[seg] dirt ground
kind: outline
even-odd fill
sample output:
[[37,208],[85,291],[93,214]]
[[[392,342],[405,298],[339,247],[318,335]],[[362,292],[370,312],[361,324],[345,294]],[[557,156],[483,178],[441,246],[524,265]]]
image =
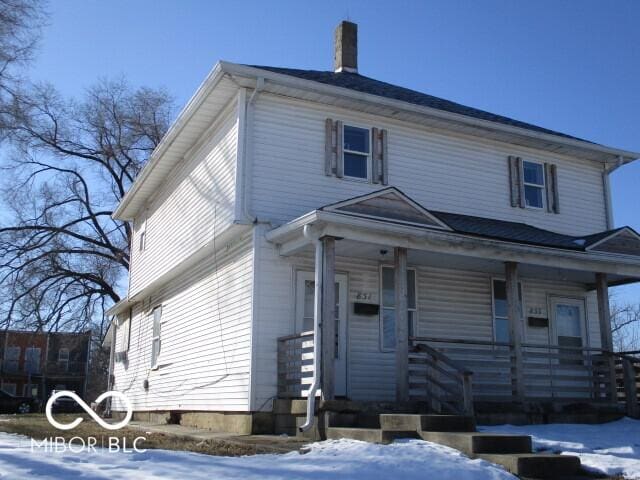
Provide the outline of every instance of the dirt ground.
[[230,436],[226,438],[221,438],[198,440],[178,435],[127,427],[114,431],[104,429],[91,420],[88,416],[76,414],[57,414],[56,419],[62,423],[68,423],[80,416],[86,419],[75,428],[69,431],[58,430],[50,424],[43,414],[28,414],[26,415],[0,415],[0,431],[25,435],[40,440],[51,437],[63,437],[66,441],[70,441],[75,437],[80,437],[86,442],[88,437],[96,437],[98,447],[103,442],[106,446],[109,437],[118,437],[120,445],[127,445],[133,447],[133,440],[142,436],[146,439],[138,441],[136,445],[138,449],[159,449],[188,451],[219,456],[239,456],[269,453],[282,453],[299,450],[304,443],[293,439],[288,439],[284,442],[280,437],[258,436]]

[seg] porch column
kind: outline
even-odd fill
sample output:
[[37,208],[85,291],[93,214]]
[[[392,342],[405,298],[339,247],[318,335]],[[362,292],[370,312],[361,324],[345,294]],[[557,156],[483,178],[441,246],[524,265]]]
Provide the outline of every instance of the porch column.
[[330,400],[334,398],[335,364],[335,340],[336,336],[335,327],[335,312],[336,308],[335,293],[335,239],[332,237],[323,237],[321,240],[323,244],[322,277],[322,290],[321,294],[322,302],[322,314],[321,318],[322,344],[321,348],[322,354],[322,396],[324,400]]
[[599,321],[601,344],[601,349],[608,351],[613,351],[612,333],[611,329],[609,299],[608,287],[606,274],[602,273],[596,273],[596,286],[599,317]]
[[511,342],[513,348],[512,369],[512,385],[518,399],[523,401],[524,397],[523,367],[522,352],[522,329],[520,297],[519,293],[518,264],[515,262],[505,262],[505,269],[506,291],[508,314],[509,329]]
[[408,297],[407,274],[407,248],[396,247],[394,252],[395,292],[395,329],[396,343],[395,347],[396,365],[396,400],[400,402],[405,402],[409,400],[408,363]]
[[[603,273],[596,273],[596,290],[597,296],[599,324],[601,343],[601,349],[605,352],[613,352],[613,347],[612,334],[610,318],[610,311],[607,275]],[[610,371],[610,396],[613,403],[617,403],[617,385],[615,365],[615,361],[613,357],[610,353],[605,353],[606,361]]]

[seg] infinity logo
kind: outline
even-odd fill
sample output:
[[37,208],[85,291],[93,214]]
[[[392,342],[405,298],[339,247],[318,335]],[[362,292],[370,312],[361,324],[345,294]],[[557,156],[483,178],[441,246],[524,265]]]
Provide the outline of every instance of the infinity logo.
[[46,404],[45,413],[47,418],[51,425],[61,430],[70,430],[78,426],[84,419],[80,417],[76,418],[73,422],[66,424],[59,423],[53,418],[51,410],[54,402],[61,397],[67,397],[71,398],[75,401],[102,427],[109,430],[116,430],[122,428],[128,424],[131,419],[133,412],[131,404],[128,398],[123,393],[116,391],[108,391],[101,394],[95,401],[98,405],[108,397],[115,397],[122,401],[126,407],[127,412],[125,418],[120,422],[112,424],[107,423],[94,412],[77,394],[72,391],[63,390],[56,393],[49,398]]

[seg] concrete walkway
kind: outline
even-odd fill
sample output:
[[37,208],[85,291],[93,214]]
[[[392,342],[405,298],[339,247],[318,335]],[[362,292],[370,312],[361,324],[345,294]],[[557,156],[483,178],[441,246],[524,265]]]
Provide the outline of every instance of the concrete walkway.
[[199,429],[175,424],[158,424],[136,421],[132,421],[128,424],[128,428],[139,430],[143,432],[158,433],[176,437],[199,441],[217,440],[233,444],[248,446],[253,446],[262,453],[286,453],[292,451],[298,451],[310,441],[285,435],[243,435]]

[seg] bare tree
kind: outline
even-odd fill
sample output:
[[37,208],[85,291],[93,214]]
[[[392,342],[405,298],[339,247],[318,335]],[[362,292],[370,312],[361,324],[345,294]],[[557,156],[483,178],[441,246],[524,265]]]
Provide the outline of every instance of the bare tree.
[[640,350],[640,303],[624,302],[616,298],[613,298],[610,305],[611,315],[611,323],[615,351],[635,351]]
[[12,146],[11,155],[2,168],[4,179],[3,199],[8,218],[0,218],[0,320],[8,325],[18,321],[23,328],[50,330],[84,330],[92,325],[104,332],[104,310],[120,299],[119,283],[126,279],[129,263],[130,225],[111,219],[112,212],[168,128],[172,112],[172,102],[166,91],[147,88],[134,89],[122,81],[100,81],[78,102],[64,100],[51,85],[39,85],[15,94],[11,103],[0,114],[5,131]]
[[31,60],[41,33],[41,29],[45,21],[44,0],[0,0],[0,100],[10,99],[16,83],[20,81],[21,69]]

